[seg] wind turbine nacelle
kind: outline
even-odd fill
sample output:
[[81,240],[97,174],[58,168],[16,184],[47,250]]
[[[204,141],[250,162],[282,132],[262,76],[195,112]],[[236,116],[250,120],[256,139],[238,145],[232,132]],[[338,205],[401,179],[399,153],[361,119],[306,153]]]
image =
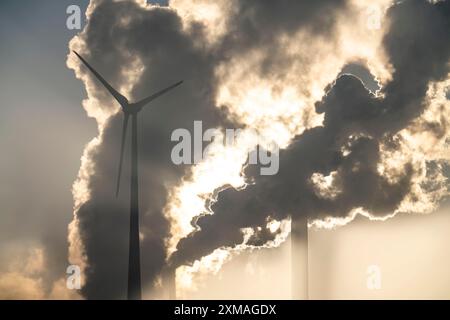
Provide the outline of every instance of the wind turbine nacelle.
[[130,115],[134,115],[140,112],[143,108],[144,107],[136,103],[130,103],[122,107],[122,109],[124,113]]

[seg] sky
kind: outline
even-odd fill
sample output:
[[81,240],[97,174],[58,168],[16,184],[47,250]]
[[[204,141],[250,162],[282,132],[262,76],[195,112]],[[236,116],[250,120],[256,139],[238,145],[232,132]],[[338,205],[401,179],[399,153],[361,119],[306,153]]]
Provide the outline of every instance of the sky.
[[[64,274],[67,263],[67,225],[71,219],[72,200],[71,187],[78,170],[81,154],[85,144],[91,135],[95,134],[95,124],[87,118],[79,105],[84,94],[83,89],[65,65],[65,56],[68,52],[67,43],[74,33],[65,27],[65,10],[72,1],[26,1],[19,3],[15,1],[2,1],[0,11],[1,19],[0,38],[2,43],[0,71],[1,75],[0,83],[2,100],[0,115],[0,142],[4,151],[0,167],[1,182],[0,269],[4,273],[9,272],[13,261],[23,261],[36,250],[45,250],[49,270],[43,277],[58,278]],[[80,5],[85,8],[88,1],[79,1]]]
[[[119,199],[111,198],[116,176],[121,117],[113,100],[69,52],[69,48],[79,50],[119,91],[136,100],[179,80],[186,80],[181,88],[144,111],[139,124],[140,132],[142,262],[145,298],[162,298],[161,271],[168,265],[177,265],[177,294],[184,298],[231,298],[230,279],[249,282],[248,289],[235,298],[289,298],[291,286],[290,267],[289,217],[307,213],[312,224],[309,231],[310,298],[450,298],[450,260],[445,245],[449,240],[448,167],[448,100],[443,102],[428,94],[428,85],[434,81],[438,91],[448,78],[448,32],[441,29],[449,23],[448,2],[437,11],[420,1],[409,1],[388,12],[390,1],[376,1],[384,17],[379,28],[370,29],[374,7],[352,1],[320,1],[313,5],[283,1],[273,7],[253,1],[218,2],[173,0],[172,9],[143,7],[143,3],[94,1],[80,31],[66,29],[66,7],[77,3],[84,14],[90,1],[3,1],[0,5],[0,59],[0,143],[3,151],[0,166],[0,298],[69,299],[123,298],[126,286],[127,222],[128,189],[123,187]],[[202,120],[205,128],[254,127],[275,140],[282,147],[279,175],[258,177],[250,166],[244,174],[256,184],[245,184],[242,174],[243,157],[254,142],[243,141],[227,151],[218,147],[213,156],[197,166],[175,166],[170,160],[170,133],[177,128],[192,128],[193,120]],[[72,263],[83,267],[83,290],[71,291],[65,287],[66,269]],[[368,289],[368,268],[373,266],[382,273],[382,288]],[[408,17],[413,16],[427,27],[419,36]],[[383,111],[375,115],[367,108],[361,113],[349,109],[368,105]],[[417,57],[401,50],[418,41]],[[280,227],[269,233],[269,223],[280,223]],[[347,218],[357,211],[362,215],[351,222]],[[257,281],[275,273],[272,282]],[[375,174],[373,167],[382,165],[384,172]],[[226,151],[233,160],[222,163]],[[334,150],[341,138],[343,149]],[[343,153],[341,158],[327,150]],[[126,169],[122,181],[130,178]]]

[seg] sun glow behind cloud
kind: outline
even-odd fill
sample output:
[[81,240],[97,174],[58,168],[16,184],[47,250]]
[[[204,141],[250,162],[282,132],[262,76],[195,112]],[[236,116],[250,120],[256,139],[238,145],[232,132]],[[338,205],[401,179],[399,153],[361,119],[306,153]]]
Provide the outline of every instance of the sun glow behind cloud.
[[[283,148],[288,146],[292,138],[306,129],[321,125],[323,117],[315,113],[314,103],[322,98],[328,84],[333,80],[344,65],[356,59],[366,60],[370,63],[372,73],[380,80],[388,81],[390,74],[384,55],[379,49],[385,31],[384,27],[368,32],[366,25],[367,15],[366,6],[356,2],[352,8],[354,15],[350,16],[346,15],[339,16],[336,31],[338,40],[328,42],[302,30],[292,37],[280,37],[278,46],[283,49],[283,54],[289,58],[289,68],[284,68],[280,65],[278,73],[260,75],[256,72],[264,62],[265,55],[264,48],[255,50],[245,55],[232,58],[218,67],[216,73],[221,82],[217,97],[217,104],[226,106],[230,117],[274,140]],[[205,209],[199,196],[193,194],[195,189],[204,190],[202,180],[194,177],[193,181],[186,182],[179,188],[179,195],[191,194],[190,199],[197,197],[196,206],[186,206],[190,201],[185,198],[172,201],[171,217],[184,221],[185,230],[173,232],[173,245],[183,236],[195,229],[189,222],[197,215],[205,213]],[[194,273],[202,273],[215,270],[229,259],[232,254],[249,249],[245,244],[232,248],[221,248],[195,262],[192,267],[186,266],[177,269],[177,278],[182,283],[179,294],[185,296],[184,290],[188,290],[187,283],[194,287],[192,279]],[[211,171],[204,171],[210,186],[209,192],[225,184],[235,185],[240,178],[245,153],[255,145],[240,149],[235,149],[240,162],[228,162],[229,170],[226,163],[211,162],[207,166]],[[330,220],[326,226],[349,223],[355,215],[350,213],[348,218],[341,221]],[[216,173],[222,171],[229,173],[224,176],[218,175],[216,180]],[[282,240],[267,248],[279,246],[286,238]],[[381,3],[387,8],[389,0]],[[240,187],[246,187],[241,182]],[[205,21],[206,26],[211,22]],[[222,157],[219,151],[218,158]],[[197,214],[193,208],[197,208]]]

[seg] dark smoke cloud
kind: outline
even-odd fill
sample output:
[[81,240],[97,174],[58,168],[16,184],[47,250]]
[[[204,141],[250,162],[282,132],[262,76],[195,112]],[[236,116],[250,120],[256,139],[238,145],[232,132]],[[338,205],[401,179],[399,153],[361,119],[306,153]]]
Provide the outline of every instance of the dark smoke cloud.
[[[233,56],[260,47],[276,49],[276,41],[279,35],[297,31],[300,27],[310,28],[319,34],[328,32],[333,22],[333,12],[344,5],[344,1],[331,0],[311,2],[289,1],[237,1],[237,13],[229,22],[230,31],[221,42],[209,49],[199,44],[206,43],[205,29],[201,24],[192,27],[190,33],[183,32],[181,20],[174,11],[166,8],[156,8],[145,10],[131,2],[106,1],[98,1],[82,37],[85,47],[80,53],[107,79],[117,88],[123,81],[123,70],[130,61],[130,57],[139,57],[146,69],[142,77],[132,91],[132,96],[138,99],[180,79],[186,80],[183,86],[157,101],[140,114],[139,130],[140,144],[140,163],[141,231],[145,237],[141,243],[143,283],[153,284],[165,263],[166,255],[164,240],[169,234],[169,224],[162,214],[170,188],[179,183],[187,168],[173,165],[170,156],[173,145],[170,141],[171,132],[177,128],[186,128],[192,132],[193,120],[202,120],[204,129],[223,125],[229,128],[234,125],[228,123],[214,104],[214,99],[217,83],[214,77],[214,67]],[[90,200],[83,204],[78,213],[80,235],[87,257],[86,283],[82,293],[88,298],[123,298],[126,291],[128,240],[128,189],[129,173],[125,169],[120,200],[114,201],[114,188],[117,171],[122,115],[118,114],[108,120],[101,145],[94,151],[93,160],[95,173],[89,181]],[[96,92],[104,103],[98,108],[112,108],[110,97],[96,81]],[[230,244],[234,244],[239,232],[231,229],[225,229],[220,239],[231,239]],[[268,57],[266,66],[275,64]],[[254,243],[259,243],[256,237]]]
[[[395,150],[399,146],[393,135],[408,125],[423,112],[427,87],[430,82],[442,80],[449,73],[450,44],[448,40],[450,28],[450,5],[449,1],[432,4],[425,1],[403,1],[389,9],[388,16],[392,26],[382,42],[394,69],[393,78],[381,91],[385,98],[378,98],[368,91],[359,79],[350,75],[342,75],[330,86],[327,94],[316,106],[316,111],[325,115],[323,126],[311,129],[296,138],[289,148],[280,152],[280,172],[274,176],[259,176],[255,167],[248,167],[246,174],[255,183],[241,191],[230,188],[219,193],[217,201],[212,207],[214,214],[202,217],[195,222],[201,229],[181,241],[172,262],[178,265],[192,262],[222,246],[234,246],[243,242],[241,228],[265,226],[267,216],[280,220],[291,215],[302,215],[313,219],[327,216],[344,217],[354,208],[363,207],[372,214],[380,216],[394,211],[410,190],[413,171],[412,164],[407,164],[395,182],[389,181],[377,172],[380,155],[380,142]],[[313,172],[327,175],[334,170],[338,172],[336,184],[341,191],[334,199],[325,199],[316,195],[309,181]],[[348,154],[342,153],[342,147],[347,148]]]
[[235,14],[229,18],[227,34],[218,47],[224,54],[224,59],[249,52],[250,50],[264,48],[264,62],[260,66],[260,70],[254,70],[264,73],[269,73],[272,68],[289,68],[290,60],[286,55],[284,49],[279,43],[281,36],[289,37],[301,30],[313,34],[317,37],[324,37],[330,34],[335,24],[335,18],[337,13],[344,10],[347,6],[347,1],[341,0],[301,1],[281,0],[277,1],[263,0],[236,0]]
[[[322,36],[328,34],[332,31],[336,21],[335,19],[338,12],[347,8],[347,1],[341,0],[301,1],[280,0],[276,1],[266,0],[237,0],[229,3],[233,7],[227,18],[226,33],[221,41],[217,45],[215,49],[226,52],[225,56],[232,54],[244,53],[254,48],[267,48],[273,46],[277,43],[281,36],[290,36],[301,30],[313,33],[318,36]],[[201,29],[205,26],[200,23],[194,27]]]
[[[184,79],[184,85],[150,105],[140,113],[139,128],[140,195],[141,231],[145,237],[141,242],[143,283],[152,284],[163,266],[166,256],[164,240],[168,235],[169,225],[162,213],[166,203],[168,190],[180,181],[186,168],[173,165],[170,156],[173,144],[170,140],[171,132],[177,128],[191,129],[194,120],[202,120],[205,126],[211,127],[218,126],[220,118],[213,103],[215,82],[212,72],[213,60],[202,50],[194,47],[192,37],[182,32],[181,20],[174,11],[162,8],[144,10],[134,3],[103,1],[95,8],[85,32],[86,51],[80,53],[115,86],[120,85],[123,77],[122,71],[129,61],[129,56],[139,57],[146,68],[138,84],[133,89],[132,96],[140,99],[174,82]],[[127,279],[129,207],[129,163],[125,159],[120,199],[114,200],[114,186],[117,178],[122,114],[118,114],[107,122],[102,144],[96,149],[93,159],[95,173],[90,180],[90,200],[81,207],[78,213],[81,239],[85,247],[88,265],[83,293],[88,299],[125,298]],[[99,83],[95,82],[98,92],[105,92]],[[121,23],[122,19],[131,17],[129,24]],[[113,107],[107,105],[98,107]]]

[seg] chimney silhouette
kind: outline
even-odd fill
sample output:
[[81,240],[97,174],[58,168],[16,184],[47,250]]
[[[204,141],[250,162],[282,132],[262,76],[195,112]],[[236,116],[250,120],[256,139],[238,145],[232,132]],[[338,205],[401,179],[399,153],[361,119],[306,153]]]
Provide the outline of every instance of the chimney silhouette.
[[176,270],[173,266],[169,266],[164,270],[163,275],[163,285],[166,299],[171,300],[176,300]]
[[291,294],[293,300],[306,300],[309,298],[308,293],[309,288],[308,279],[308,219],[304,216],[293,216],[291,223]]

